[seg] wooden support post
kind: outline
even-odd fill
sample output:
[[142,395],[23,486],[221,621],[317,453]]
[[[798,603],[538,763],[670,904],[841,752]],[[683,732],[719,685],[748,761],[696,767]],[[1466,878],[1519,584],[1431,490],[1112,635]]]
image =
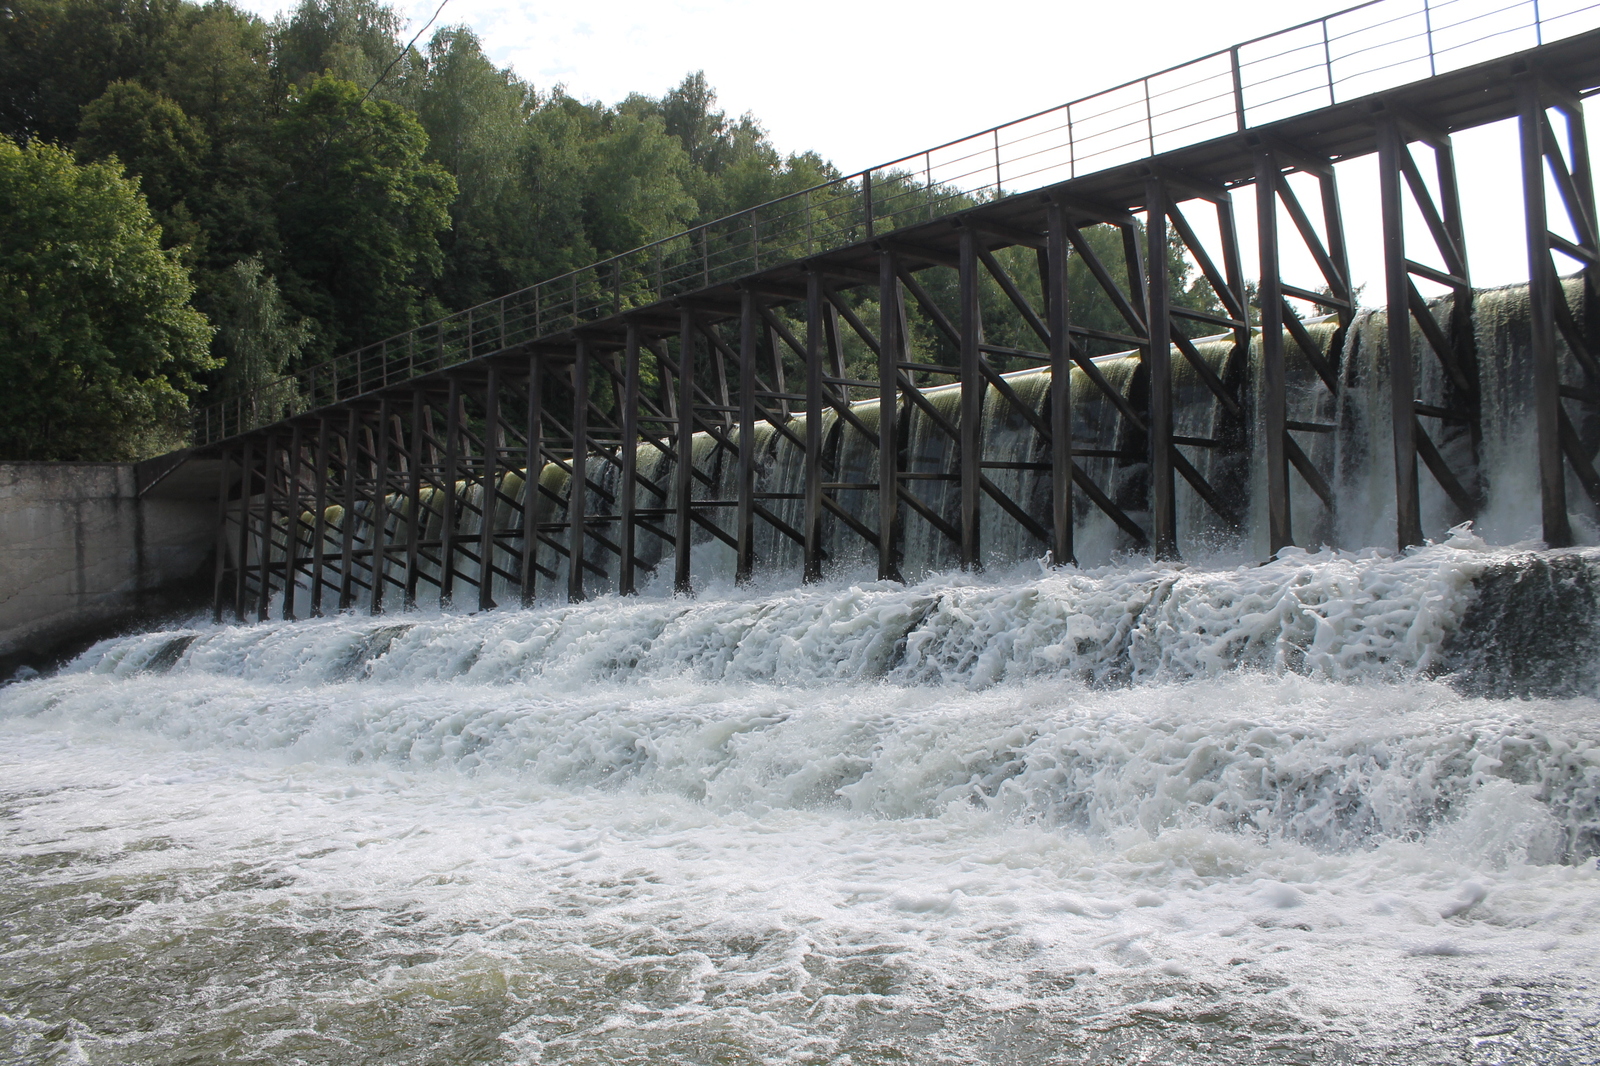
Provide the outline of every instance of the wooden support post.
[[976,569],[980,563],[979,522],[982,470],[982,410],[986,383],[981,370],[983,336],[978,272],[977,231],[969,226],[961,230],[959,248],[960,414],[959,418],[960,564],[963,569]]
[[359,499],[358,487],[359,447],[361,420],[359,411],[352,406],[348,411],[345,438],[345,461],[343,473],[343,508],[341,549],[339,609],[343,611],[353,608],[355,602],[354,547],[357,503]]
[[620,549],[618,590],[621,595],[636,594],[636,574],[635,565],[637,530],[635,521],[639,432],[640,376],[639,369],[640,347],[640,328],[637,322],[629,320],[626,325],[623,374],[624,378],[621,417],[621,468],[619,482],[618,512],[619,520],[618,541]]
[[459,505],[457,483],[461,458],[462,402],[459,379],[453,375],[449,378],[444,465],[442,479],[443,515],[440,542],[440,605],[445,608],[453,605],[454,585],[456,573],[455,554]]
[[1158,560],[1178,559],[1173,448],[1170,282],[1168,267],[1168,192],[1164,180],[1153,176],[1146,181],[1146,232],[1145,271],[1146,313],[1150,341],[1147,358],[1148,392],[1147,430],[1150,461],[1150,505],[1154,555]]
[[879,386],[878,519],[878,580],[903,580],[899,564],[899,490],[901,470],[899,420],[899,363],[909,362],[909,341],[903,283],[900,279],[900,262],[898,253],[886,249],[879,252],[879,302],[880,308],[878,382]]
[[322,603],[326,581],[326,556],[328,491],[328,477],[331,460],[331,423],[329,417],[318,418],[318,436],[313,485],[313,518],[312,571],[310,602],[311,617],[319,617],[323,614]]
[[542,449],[542,365],[539,355],[529,355],[526,401],[524,491],[521,513],[521,536],[520,583],[521,605],[525,608],[531,606],[536,594],[537,533],[536,512],[543,461]]
[[584,574],[587,485],[586,463],[588,448],[587,417],[589,398],[589,353],[587,340],[580,335],[575,341],[574,356],[570,371],[573,402],[571,417],[572,443],[570,459],[571,473],[568,496],[568,602],[577,603],[584,599]]
[[[1319,189],[1322,201],[1326,234],[1326,249],[1331,264],[1338,277],[1338,282],[1328,279],[1330,288],[1335,296],[1353,304],[1347,246],[1342,216],[1342,206],[1338,195],[1336,175],[1330,162],[1324,172],[1318,175]],[[1354,314],[1353,308],[1340,310],[1340,322],[1347,324]],[[1337,360],[1339,353],[1330,350],[1330,358]]]
[[806,393],[804,477],[804,541],[803,580],[809,583],[822,580],[822,495],[823,473],[821,461],[824,437],[823,430],[823,371],[826,352],[826,303],[822,287],[822,277],[817,271],[807,273]]
[[286,499],[286,534],[282,618],[288,622],[296,619],[297,584],[301,559],[299,541],[303,500],[302,472],[304,444],[302,426],[297,421],[292,427],[287,466]]
[[268,621],[270,606],[272,551],[274,539],[274,520],[276,479],[275,474],[277,443],[276,437],[269,432],[265,438],[263,453],[263,496],[260,520],[260,541],[258,559],[258,593],[256,605],[256,621]]
[[500,453],[503,446],[499,400],[499,377],[497,368],[492,362],[485,365],[486,376],[484,398],[483,454],[480,504],[481,516],[478,551],[480,561],[478,587],[478,610],[491,610],[497,605],[493,597],[495,543],[495,517],[498,510],[498,485]]
[[1411,346],[1410,279],[1407,266],[1403,215],[1401,154],[1408,151],[1399,126],[1392,117],[1381,121],[1378,128],[1379,164],[1386,291],[1387,337],[1396,497],[1397,545],[1402,549],[1423,543],[1417,467],[1415,388]]
[[750,582],[754,566],[754,548],[755,436],[756,370],[761,322],[754,291],[747,288],[741,293],[740,336],[738,355],[739,386],[736,537],[737,541],[735,573],[736,584]]
[[1275,154],[1264,146],[1256,151],[1256,192],[1260,266],[1258,297],[1261,331],[1261,421],[1266,467],[1266,498],[1269,554],[1275,556],[1283,548],[1293,544],[1286,447],[1287,421],[1286,372],[1283,338],[1283,300],[1278,225],[1279,184],[1283,179]]
[[232,456],[228,450],[223,450],[219,464],[217,528],[215,551],[213,594],[213,624],[221,624],[223,614],[224,590],[228,549],[228,533],[227,510]]
[[677,459],[675,470],[676,495],[675,506],[675,568],[674,587],[676,594],[692,594],[691,568],[692,504],[695,400],[694,395],[695,331],[693,313],[687,306],[679,310],[679,392],[675,448]]
[[245,618],[250,542],[250,501],[253,485],[253,451],[251,438],[246,438],[242,449],[239,503],[239,522],[236,542],[237,554],[234,578],[233,612],[237,622],[243,623]]
[[423,487],[422,467],[425,444],[424,391],[414,387],[411,396],[411,430],[407,453],[407,476],[406,493],[407,501],[406,550],[403,594],[405,610],[415,609],[420,557],[420,545],[423,532],[424,511],[421,499]]
[[388,500],[391,458],[390,429],[391,401],[384,397],[379,404],[378,429],[375,435],[375,474],[369,502],[372,530],[370,537],[370,581],[369,612],[374,615],[382,613],[387,582],[385,577],[388,549],[387,525],[390,510]]
[[1072,499],[1072,441],[1070,301],[1069,291],[1067,219],[1060,204],[1052,201],[1047,207],[1047,240],[1044,284],[1051,370],[1050,443],[1052,526],[1051,554],[1054,566],[1075,565],[1074,522]]
[[1531,348],[1543,535],[1547,548],[1567,547],[1573,543],[1565,489],[1566,474],[1560,432],[1561,417],[1560,372],[1556,342],[1555,301],[1564,298],[1551,260],[1546,189],[1545,135],[1546,108],[1533,78],[1526,78],[1519,87],[1521,111],[1519,118],[1524,208],[1528,250]]

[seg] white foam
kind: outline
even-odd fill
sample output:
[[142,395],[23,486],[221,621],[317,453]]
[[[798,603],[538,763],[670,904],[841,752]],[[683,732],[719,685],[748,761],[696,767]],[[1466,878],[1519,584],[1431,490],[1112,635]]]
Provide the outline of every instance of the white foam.
[[[1560,999],[1516,1014],[1527,1047],[1578,1048],[1600,1010],[1588,992],[1600,953],[1600,702],[1468,699],[1430,675],[1482,569],[1508,558],[1464,534],[1416,553],[1292,555],[1268,566],[1208,571],[1136,563],[1117,569],[947,578],[908,588],[866,582],[457,616],[430,614],[182,630],[105,642],[63,674],[0,689],[0,776],[7,814],[1,897],[33,932],[6,956],[47,1028],[4,1022],[20,1058],[66,1052],[53,976],[74,965],[80,993],[72,1039],[89,1060],[142,1061],[158,1048],[218,1049],[236,1037],[269,1059],[360,1058],[361,1049],[471,1030],[515,1060],[869,1059],[873,1048],[969,1059],[999,1047],[1023,1062],[1128,1049],[1162,1060],[1217,1040],[1214,1062],[1278,1039],[1326,1054],[1414,1047],[1419,1026],[1471,1039],[1496,988]],[[125,1018],[159,999],[161,1020],[131,1030]]]
[[1443,643],[1471,599],[1473,578],[1505,555],[1461,529],[1445,543],[1401,555],[1381,551],[1304,553],[1291,548],[1269,565],[1207,570],[1137,561],[1121,567],[1005,573],[985,578],[946,575],[912,586],[874,582],[723,593],[695,599],[606,597],[583,604],[467,615],[415,614],[372,619],[351,614],[324,621],[203,628],[111,640],[81,657],[72,670],[123,676],[142,670],[176,636],[194,637],[173,670],[304,684],[351,679],[581,685],[598,680],[673,677],[796,685],[876,677],[907,684],[956,683],[979,687],[1009,678],[1051,676],[1142,681],[1212,676],[1240,668],[1303,672],[1338,679],[1374,679],[1421,675],[1434,666]]

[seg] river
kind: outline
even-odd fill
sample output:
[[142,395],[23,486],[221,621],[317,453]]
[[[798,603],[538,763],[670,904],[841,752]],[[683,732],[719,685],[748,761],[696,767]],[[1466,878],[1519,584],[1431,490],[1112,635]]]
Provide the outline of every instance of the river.
[[1600,706],[1594,697],[1595,551],[1537,555],[1489,546],[1463,530],[1414,552],[1290,553],[1266,566],[1181,567],[1125,558],[1100,569],[937,574],[909,586],[842,577],[799,589],[770,584],[492,612],[173,628],[104,641],[57,674],[0,688],[0,1063],[1571,1063],[1600,1061]]

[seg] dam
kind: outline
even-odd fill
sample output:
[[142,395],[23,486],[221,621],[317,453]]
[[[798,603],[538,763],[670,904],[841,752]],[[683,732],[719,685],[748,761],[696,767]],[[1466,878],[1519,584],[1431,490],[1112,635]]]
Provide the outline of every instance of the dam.
[[[1366,5],[922,154],[788,197],[390,338],[196,412],[194,447],[166,458],[154,476],[204,483],[217,505],[213,617],[306,617],[359,606],[374,613],[435,601],[471,609],[636,590],[663,579],[683,594],[729,570],[738,581],[782,569],[807,582],[867,559],[881,580],[1048,556],[1059,563],[1099,563],[1131,550],[1164,559],[1269,558],[1285,547],[1414,547],[1467,520],[1489,525],[1492,536],[1570,546],[1593,524],[1600,479],[1595,471],[1594,196],[1581,98],[1599,78],[1593,32],[1562,14],[1570,35],[1476,64],[1463,43],[1426,58],[1433,76],[1396,84],[1396,69],[1351,67],[1397,31]],[[1472,286],[1451,131],[1514,120],[1521,154],[1528,283],[1487,293]],[[1358,221],[1382,234],[1383,296],[1367,309],[1351,272],[1342,164],[1375,156],[1380,210]],[[1306,32],[1334,34],[1345,50],[1283,73]],[[1537,486],[1537,528],[1512,529],[1529,484]],[[1253,201],[1254,256],[1240,246],[1239,200]],[[1486,471],[1514,454],[1535,463],[1496,485]],[[1295,88],[1293,114],[1262,99]],[[1141,116],[1120,95],[1143,93]]]
[[[1600,329],[1594,199],[1581,100],[1600,86],[1600,7],[1382,0],[831,185],[456,315],[197,413],[192,447],[141,466],[129,492],[177,507],[213,553],[187,614],[126,626],[43,675],[0,686],[0,1062],[709,1063],[1593,1063],[1600,1000]],[[1490,120],[1513,123],[1523,155],[1527,280],[1491,288],[1469,277],[1450,136]],[[1342,211],[1343,160],[1379,156],[1380,211]],[[1356,226],[1384,230],[1384,284],[1359,290],[1347,252]],[[1253,242],[1239,241],[1236,199],[1256,217]]]

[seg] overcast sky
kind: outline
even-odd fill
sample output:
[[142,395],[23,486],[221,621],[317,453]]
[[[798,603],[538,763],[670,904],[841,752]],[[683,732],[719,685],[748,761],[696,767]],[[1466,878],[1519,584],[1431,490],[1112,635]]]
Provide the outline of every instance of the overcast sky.
[[[814,149],[847,172],[857,171],[1324,14],[1347,4],[1230,0],[1226,7],[1193,0],[1070,0],[1008,3],[866,0],[804,6],[729,0],[616,0],[585,4],[544,0],[448,0],[435,26],[466,23],[478,33],[491,56],[543,90],[562,83],[571,95],[612,103],[635,91],[659,95],[694,70],[704,70],[724,110],[754,113],[782,151]],[[1501,126],[1456,137],[1474,284],[1489,285],[1526,278],[1514,128]],[[1377,242],[1375,168],[1357,161],[1341,177],[1352,240],[1352,273],[1368,283],[1367,302],[1381,295],[1381,259]],[[1254,259],[1253,209],[1247,192],[1239,204],[1246,263]],[[416,31],[435,13],[439,0],[399,1]],[[245,0],[242,6],[268,17],[293,7],[292,0]]]
[[[1323,5],[1261,0],[1230,0],[1228,18],[1217,18],[1217,6],[1199,0],[1123,2],[974,2],[859,0],[810,5],[721,0],[605,0],[589,3],[500,0],[448,0],[437,24],[466,23],[479,33],[490,55],[542,89],[563,83],[571,95],[613,103],[635,91],[658,95],[701,68],[729,113],[755,113],[783,151],[817,149],[848,173],[1178,63],[1251,36],[1326,13]],[[438,0],[398,1],[419,29],[438,7]],[[242,6],[268,16],[295,6],[290,0],[248,0]]]

